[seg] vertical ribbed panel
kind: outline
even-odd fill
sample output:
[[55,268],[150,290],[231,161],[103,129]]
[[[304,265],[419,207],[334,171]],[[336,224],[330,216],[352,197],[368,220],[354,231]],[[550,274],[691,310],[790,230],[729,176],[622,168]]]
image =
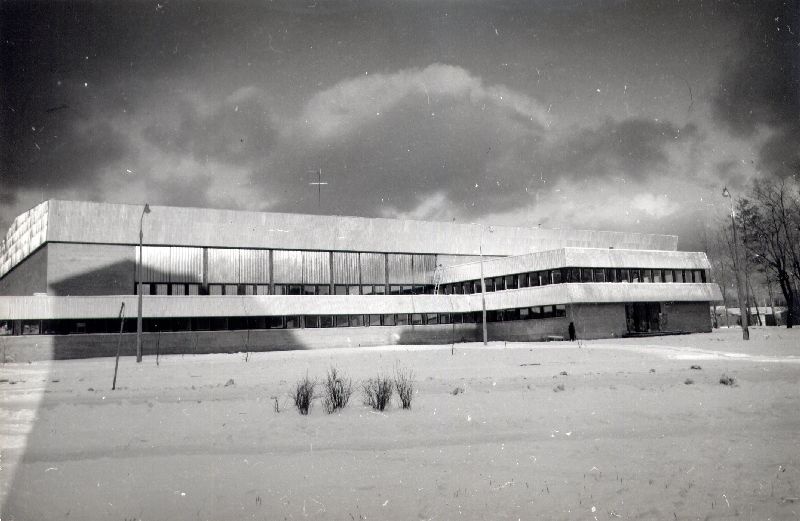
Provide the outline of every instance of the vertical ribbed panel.
[[303,269],[303,259],[302,252],[298,251],[282,250],[273,250],[273,275],[275,283],[302,283]]
[[436,265],[436,256],[434,255],[415,254],[413,257],[414,283],[417,284],[433,284],[433,275]]
[[226,249],[208,248],[208,283],[237,283],[239,280],[239,250],[235,249]]
[[170,282],[181,283],[197,283],[202,282],[203,274],[203,255],[202,248],[184,247],[170,247],[169,276]]
[[383,284],[386,282],[385,263],[385,254],[379,253],[359,253],[360,260],[361,282],[364,284]]
[[[143,282],[169,282],[170,266],[170,247],[164,247],[144,246],[141,252],[141,270]],[[139,257],[139,248],[136,248],[137,262]]]
[[358,253],[344,252],[333,252],[333,260],[334,264],[333,269],[334,283],[339,284],[359,284],[359,257]]
[[330,283],[330,254],[326,251],[302,251],[303,263],[303,283],[314,284],[326,284]]
[[269,250],[254,250],[244,249],[239,251],[239,260],[240,264],[239,273],[240,278],[238,282],[246,284],[265,284],[269,283]]
[[412,254],[388,254],[387,256],[389,284],[414,284],[414,279],[412,265]]

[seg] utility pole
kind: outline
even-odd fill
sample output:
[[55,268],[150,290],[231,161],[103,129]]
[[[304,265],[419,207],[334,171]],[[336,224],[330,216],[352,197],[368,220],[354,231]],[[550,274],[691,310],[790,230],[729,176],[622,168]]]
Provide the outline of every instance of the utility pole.
[[137,363],[142,363],[142,344],[141,340],[142,328],[142,261],[143,239],[143,219],[145,215],[150,213],[150,209],[149,204],[145,203],[140,219],[139,242],[139,253],[137,267],[138,298],[137,313],[137,328],[136,351],[136,359]]
[[739,266],[738,244],[736,224],[732,197],[726,186],[722,193],[723,197],[730,198],[730,210],[733,241],[734,256],[733,257],[735,274],[737,286],[737,295],[740,311],[743,340],[749,340],[749,310],[742,307],[747,305],[743,292],[741,277]]
[[484,266],[482,248],[482,242],[484,227],[483,223],[481,226],[479,245],[480,267],[481,294],[482,306],[482,326],[483,342],[484,346],[488,346],[487,320],[486,303],[485,298],[486,288],[484,274]]

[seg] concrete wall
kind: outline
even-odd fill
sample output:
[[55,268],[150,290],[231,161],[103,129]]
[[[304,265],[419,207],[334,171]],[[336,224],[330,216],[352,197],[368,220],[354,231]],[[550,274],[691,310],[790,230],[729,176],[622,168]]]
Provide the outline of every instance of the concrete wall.
[[[248,340],[247,331],[167,332],[161,334],[143,333],[143,353],[148,356],[155,356],[157,348],[161,354],[204,354],[209,353],[273,351],[295,349],[310,349],[405,344],[445,344],[453,342],[477,341],[481,335],[479,326],[475,324],[453,324],[455,325],[334,328],[326,329],[252,330]],[[61,336],[41,335],[0,337],[0,354],[3,362],[24,362],[42,360],[115,356],[119,335],[113,334],[90,334]],[[136,334],[122,334],[121,355],[135,356]]]
[[627,331],[625,304],[581,304],[567,307],[568,322],[571,321],[575,323],[577,339],[615,338],[623,336]]
[[487,336],[490,341],[545,341],[549,335],[557,335],[568,339],[568,326],[569,322],[565,317],[557,318],[525,320],[505,322],[496,322],[487,324]]
[[675,302],[670,303],[662,304],[662,311],[663,315],[662,322],[662,331],[712,332],[712,327],[710,315],[710,302]]
[[78,295],[86,296],[132,294],[134,286],[135,262],[135,250],[134,246],[95,244],[48,243],[47,276],[47,291],[49,295],[60,296]]
[[48,247],[49,246],[45,245],[30,256],[0,279],[0,295],[5,296],[17,296],[32,295],[35,293],[43,293],[47,291],[46,283],[47,277]]

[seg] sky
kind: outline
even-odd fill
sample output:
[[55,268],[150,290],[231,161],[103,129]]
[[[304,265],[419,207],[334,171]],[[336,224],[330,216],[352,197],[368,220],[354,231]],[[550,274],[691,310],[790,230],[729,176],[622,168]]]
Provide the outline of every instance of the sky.
[[728,210],[721,188],[743,196],[756,179],[796,177],[800,169],[800,10],[799,0],[746,2],[550,0],[358,1],[335,0],[165,1],[8,1],[0,3],[0,229],[6,230],[14,216],[49,198],[449,221],[538,227],[635,231],[680,235],[679,249],[702,250]]

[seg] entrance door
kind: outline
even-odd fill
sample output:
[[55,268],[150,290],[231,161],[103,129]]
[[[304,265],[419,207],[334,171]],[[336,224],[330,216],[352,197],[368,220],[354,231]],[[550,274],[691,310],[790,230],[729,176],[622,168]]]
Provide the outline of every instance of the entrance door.
[[660,325],[661,307],[660,303],[655,302],[638,302],[626,304],[626,319],[628,332],[646,333],[647,332],[656,332],[661,330]]

